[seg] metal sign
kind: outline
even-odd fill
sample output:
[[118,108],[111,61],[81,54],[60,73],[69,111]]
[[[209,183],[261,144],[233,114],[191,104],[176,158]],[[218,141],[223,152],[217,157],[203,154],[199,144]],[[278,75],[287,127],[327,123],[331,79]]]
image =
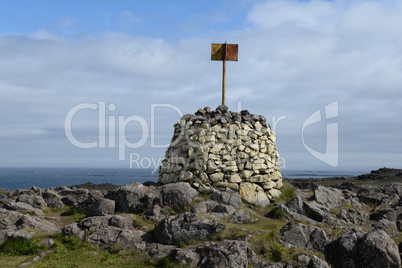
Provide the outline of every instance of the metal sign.
[[226,76],[226,61],[238,61],[238,44],[228,44],[225,42],[224,44],[220,44],[214,43],[211,44],[211,60],[222,61],[223,61],[223,68],[222,87],[222,104],[225,105],[225,98]]

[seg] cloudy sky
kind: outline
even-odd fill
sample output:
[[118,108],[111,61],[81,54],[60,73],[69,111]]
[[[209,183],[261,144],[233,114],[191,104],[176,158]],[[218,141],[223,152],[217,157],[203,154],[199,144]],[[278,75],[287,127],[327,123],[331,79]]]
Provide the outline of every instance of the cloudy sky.
[[172,136],[174,124],[182,114],[192,113],[205,106],[215,108],[221,103],[221,62],[210,61],[210,43],[239,43],[239,62],[227,62],[227,104],[230,110],[248,109],[251,113],[265,115],[276,133],[282,168],[290,170],[348,170],[367,171],[383,167],[402,168],[402,2],[397,0],[371,1],[356,0],[312,1],[281,0],[117,1],[92,1],[0,0],[0,167],[110,167],[135,168],[138,163],[151,167],[158,165]]

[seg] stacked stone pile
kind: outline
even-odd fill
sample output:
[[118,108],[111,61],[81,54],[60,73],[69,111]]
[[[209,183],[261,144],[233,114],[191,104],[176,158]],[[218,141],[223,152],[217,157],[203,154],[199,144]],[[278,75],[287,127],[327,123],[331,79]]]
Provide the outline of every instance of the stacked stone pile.
[[206,107],[197,111],[194,115],[186,114],[175,124],[173,137],[159,171],[159,182],[163,183],[188,182],[201,192],[210,191],[214,188],[226,191],[238,191],[246,201],[264,206],[269,203],[269,199],[277,198],[282,193],[277,189],[282,187],[282,179],[279,167],[279,157],[276,146],[276,138],[264,116],[251,114],[246,109],[239,113],[229,111],[225,105],[220,105],[216,110]]

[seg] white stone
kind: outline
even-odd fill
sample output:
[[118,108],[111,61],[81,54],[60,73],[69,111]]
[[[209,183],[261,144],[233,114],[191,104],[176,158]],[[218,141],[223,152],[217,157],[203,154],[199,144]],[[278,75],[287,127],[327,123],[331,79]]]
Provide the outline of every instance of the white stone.
[[209,175],[209,177],[212,182],[216,182],[223,181],[224,175],[224,173],[220,172],[218,173],[213,173]]
[[276,171],[270,174],[270,178],[275,181],[276,181],[282,178],[280,171]]
[[259,145],[255,143],[254,143],[249,146],[249,147],[254,150],[259,150]]
[[244,179],[248,179],[253,175],[253,171],[251,170],[244,170],[243,169],[242,176]]
[[243,182],[241,183],[240,184],[240,192],[242,199],[249,203],[260,206],[265,207],[271,203],[261,187],[256,184],[247,182]]
[[241,177],[240,178],[239,174],[236,173],[228,176],[228,181],[232,183],[238,183],[242,182]]
[[276,188],[279,189],[283,187],[283,183],[281,178],[280,181],[279,179],[276,183]]
[[248,131],[247,131],[243,129],[240,129],[236,131],[237,134],[243,136],[247,136],[248,135]]
[[247,180],[250,182],[260,183],[267,182],[269,180],[269,176],[267,175],[255,175],[251,177]]
[[269,194],[274,198],[279,198],[281,195],[282,194],[281,191],[280,191],[276,189],[271,189],[270,191],[269,189]]
[[272,181],[267,181],[269,182],[266,182],[262,184],[262,188],[265,190],[269,190],[276,187],[277,185],[276,183]]

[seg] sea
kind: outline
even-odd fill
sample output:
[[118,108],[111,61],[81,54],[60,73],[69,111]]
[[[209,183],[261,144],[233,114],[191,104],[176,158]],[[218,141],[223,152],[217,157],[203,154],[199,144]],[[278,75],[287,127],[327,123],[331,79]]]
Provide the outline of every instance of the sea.
[[[39,187],[43,189],[59,186],[76,185],[83,184],[89,182],[96,184],[109,183],[116,185],[120,185],[129,184],[135,182],[158,181],[158,173],[150,169],[135,169],[113,168],[0,168],[0,187],[6,190],[27,189],[33,186]],[[282,170],[282,177],[291,179],[310,178],[345,177],[355,176],[367,173],[362,171],[313,171],[291,170]]]
[[[116,185],[122,185],[135,182],[158,181],[158,173],[150,169],[136,169],[114,168],[0,168],[0,187],[6,190],[28,189],[34,185],[43,189],[59,186],[74,185],[83,184],[89,182],[97,184],[104,183],[110,183]],[[350,177],[368,173],[363,171],[328,171],[296,170],[282,170],[282,177],[290,179],[323,178],[336,177]]]

